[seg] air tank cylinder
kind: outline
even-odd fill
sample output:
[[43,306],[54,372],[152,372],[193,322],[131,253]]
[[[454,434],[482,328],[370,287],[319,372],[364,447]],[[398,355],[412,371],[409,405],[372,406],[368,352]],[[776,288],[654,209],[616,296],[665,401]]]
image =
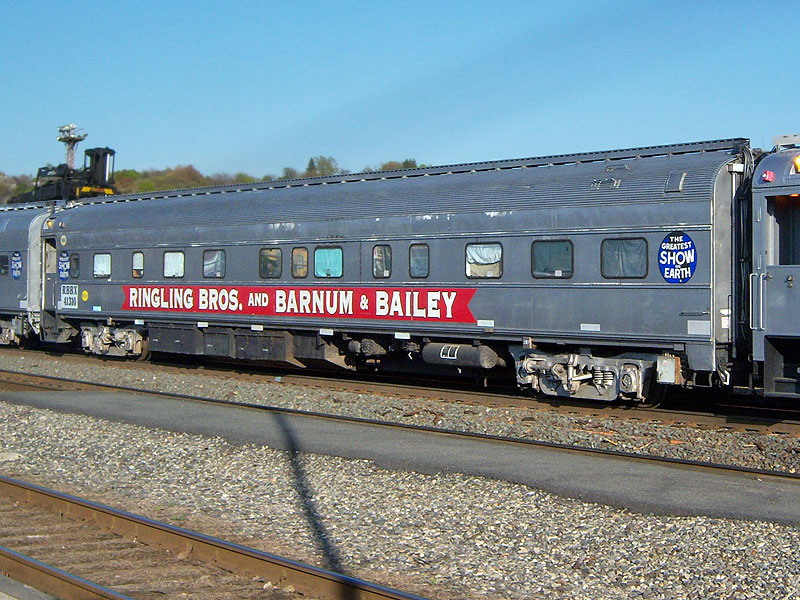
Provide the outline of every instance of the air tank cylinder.
[[477,346],[460,344],[427,343],[422,350],[422,359],[429,364],[490,369],[496,366],[504,366],[504,361],[498,356],[496,352],[487,346],[481,345]]

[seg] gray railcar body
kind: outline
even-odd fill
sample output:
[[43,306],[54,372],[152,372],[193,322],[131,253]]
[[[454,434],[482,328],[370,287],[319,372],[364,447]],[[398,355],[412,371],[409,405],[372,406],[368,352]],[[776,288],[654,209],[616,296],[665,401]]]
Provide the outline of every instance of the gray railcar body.
[[[732,203],[741,178],[739,149],[747,140],[730,141],[480,165],[472,168],[416,170],[385,177],[343,182],[335,177],[250,190],[199,190],[166,198],[123,197],[57,209],[43,229],[45,244],[54,256],[79,256],[80,273],[45,273],[45,338],[60,339],[82,332],[85,347],[101,353],[143,348],[148,340],[158,350],[269,359],[298,364],[325,362],[346,366],[360,358],[375,361],[387,354],[423,357],[436,368],[514,366],[519,383],[550,393],[596,398],[643,397],[660,356],[664,382],[682,382],[685,373],[724,374],[735,342],[732,234],[736,223]],[[570,271],[537,276],[532,265],[533,244],[552,240],[570,245]],[[606,246],[624,254],[627,243],[645,258],[635,274],[605,273]],[[693,253],[689,276],[671,282],[661,259],[677,254],[668,241],[672,235]],[[315,277],[315,249],[341,248],[342,277]],[[264,279],[259,275],[259,251],[281,248],[281,277]],[[410,277],[409,254],[412,245],[427,245],[430,259],[427,277]],[[204,252],[225,250],[225,278],[204,278]],[[501,256],[498,272],[471,270],[467,256],[488,250]],[[185,269],[182,277],[164,278],[165,253],[182,253]],[[375,277],[373,255],[376,246],[391,247],[392,268]],[[292,277],[292,249],[308,249],[308,276]],[[225,289],[226,304],[201,310],[199,294],[219,296]],[[110,256],[110,273],[98,277],[91,268],[97,254]],[[319,294],[329,306],[317,312],[303,295]],[[143,276],[133,278],[133,253],[141,253]],[[250,307],[253,294],[262,294],[267,306]],[[377,354],[364,353],[363,341],[377,345]],[[613,269],[627,269],[623,255]],[[236,304],[227,300],[236,289]]]
[[[21,205],[0,207],[0,344],[18,344],[32,332],[38,333],[38,323],[41,301],[39,293],[41,283],[37,276],[39,259],[38,250],[42,222],[48,210],[42,205]],[[31,255],[30,248],[35,249]]]
[[748,281],[749,327],[753,333],[753,360],[763,365],[763,387],[766,394],[772,396],[797,397],[800,393],[800,295],[798,291],[800,283],[800,174],[798,170],[800,151],[797,147],[788,147],[769,155],[760,161],[754,174],[751,202],[752,228],[752,267]]
[[642,401],[666,384],[739,387],[773,396],[800,398],[800,172],[799,137],[754,161],[747,140],[739,139],[605,152],[188,190],[0,210],[0,344],[16,344],[33,336],[52,343],[79,339],[87,353],[144,357],[150,350],[307,366],[326,366],[512,377],[523,387],[553,395],[609,400],[619,397]]

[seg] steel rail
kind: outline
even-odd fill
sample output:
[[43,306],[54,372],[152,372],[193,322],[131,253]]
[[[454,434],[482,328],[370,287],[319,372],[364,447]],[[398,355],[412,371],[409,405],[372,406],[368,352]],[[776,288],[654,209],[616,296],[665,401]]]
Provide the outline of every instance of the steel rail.
[[191,402],[226,405],[237,408],[327,420],[377,426],[388,429],[403,429],[447,436],[481,440],[498,443],[546,448],[566,452],[598,455],[652,463],[659,463],[711,472],[724,472],[744,474],[759,477],[769,477],[800,482],[800,473],[796,473],[687,459],[584,446],[540,440],[432,427],[423,425],[407,424],[361,417],[325,413],[289,408],[218,399],[179,393],[144,390],[137,388],[109,384],[93,383],[46,375],[28,375],[0,369],[0,373],[10,372],[31,377],[84,385],[92,387],[173,398]]
[[[398,390],[427,399],[435,398],[454,399],[460,403],[501,408],[527,408],[535,410],[541,409],[569,415],[583,415],[600,418],[608,417],[634,420],[659,419],[664,424],[674,423],[679,426],[695,426],[701,429],[712,427],[734,431],[761,431],[765,433],[792,434],[800,431],[800,419],[768,415],[771,409],[758,409],[768,414],[747,414],[757,410],[737,405],[719,405],[731,409],[730,413],[719,413],[681,408],[615,406],[607,404],[590,404],[579,401],[566,401],[550,398],[546,401],[533,398],[514,396],[495,391],[479,391],[439,387],[438,383],[429,388],[402,383],[330,377],[323,379],[307,374],[283,373],[275,376],[275,383],[316,387],[325,387],[360,393],[397,394]],[[22,372],[9,369],[0,369],[0,382],[4,375],[37,378],[92,388],[109,389],[193,400],[238,404],[232,400],[223,400],[195,395],[144,389],[116,384],[98,383],[56,376]],[[232,372],[214,367],[205,371],[210,377]],[[239,377],[253,374],[240,371],[233,371],[234,376]],[[784,410],[793,416],[800,414],[800,410]],[[70,360],[80,360],[83,355],[70,356]],[[164,365],[169,369],[180,369],[180,366]],[[146,363],[142,367],[146,368],[153,365]],[[24,381],[17,384],[25,387]]]
[[[277,585],[292,585],[298,593],[314,597],[345,600],[426,600],[421,597],[261,551],[191,531],[33,484],[0,475],[0,494],[20,502],[35,504],[72,519],[85,521],[127,538],[134,538],[143,543],[168,549],[172,552],[190,554],[195,559],[223,568],[240,575],[261,576]],[[125,598],[125,596],[91,596],[91,598]]]
[[56,568],[7,548],[0,546],[0,571],[8,575],[12,579],[25,584],[39,591],[56,597],[62,600],[133,600],[132,598]]

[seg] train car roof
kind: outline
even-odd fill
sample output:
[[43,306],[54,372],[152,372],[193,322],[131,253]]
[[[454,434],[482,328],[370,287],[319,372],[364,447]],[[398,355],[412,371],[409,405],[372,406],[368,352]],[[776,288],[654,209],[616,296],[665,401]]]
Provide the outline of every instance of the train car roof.
[[759,163],[754,174],[753,187],[768,190],[772,188],[776,189],[791,186],[796,187],[800,186],[800,170],[795,162],[795,158],[800,156],[800,147],[781,149],[764,157]]
[[226,226],[368,218],[377,219],[403,216],[505,211],[547,206],[591,206],[606,202],[656,202],[666,200],[708,200],[712,195],[717,174],[723,165],[731,161],[748,140],[739,138],[719,141],[493,162],[344,176],[163,192],[152,194],[109,197],[58,210],[58,216],[71,229],[103,229],[154,228],[179,225],[186,227],[206,226],[223,222]]
[[12,204],[0,207],[0,233],[10,231],[28,231],[31,221],[37,216],[46,212],[50,209],[43,204]]

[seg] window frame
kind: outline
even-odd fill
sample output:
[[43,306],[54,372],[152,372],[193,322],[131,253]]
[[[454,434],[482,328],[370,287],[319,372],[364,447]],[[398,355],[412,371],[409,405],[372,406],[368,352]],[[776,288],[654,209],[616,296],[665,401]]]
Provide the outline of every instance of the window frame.
[[77,253],[69,253],[69,279],[78,279],[80,276],[80,255]]
[[[571,279],[575,273],[574,252],[574,244],[572,240],[568,238],[560,238],[556,239],[543,239],[533,240],[531,244],[531,274],[534,279]],[[538,243],[555,243],[557,242],[566,242],[569,244],[570,252],[570,259],[571,271],[569,276],[547,275],[537,275],[536,273],[534,255],[534,246]]]
[[[409,245],[408,258],[408,265],[409,277],[415,279],[427,279],[430,275],[431,266],[430,251],[429,243],[413,243]],[[426,264],[426,275],[414,275],[412,272],[412,266],[411,255],[414,247],[425,247],[427,259]]]
[[[267,246],[259,249],[259,260],[258,265],[259,277],[262,279],[281,279],[283,270],[282,267],[282,248],[278,246]],[[266,251],[277,251],[278,255],[278,271],[277,275],[265,275],[262,269],[262,264],[261,260],[262,254]]]
[[[309,272],[309,255],[308,248],[304,246],[294,247],[293,246],[291,254],[291,274],[293,279],[307,279]],[[298,251],[302,251],[305,255],[305,273],[302,275],[298,275],[297,272],[295,260],[295,255]]]
[[[113,265],[112,264],[112,257],[111,253],[107,252],[103,252],[99,253],[93,253],[93,279],[110,279],[112,272]],[[97,258],[100,256],[108,256],[108,273],[98,275],[97,270]]]
[[[132,278],[139,279],[144,277],[145,262],[144,251],[133,251],[131,257],[131,270]],[[135,265],[135,261],[136,255],[141,256],[141,268],[137,269]]]
[[[218,248],[209,248],[203,250],[202,259],[202,263],[203,279],[224,279],[226,275],[227,265],[226,249]],[[206,274],[206,254],[210,252],[222,253],[222,271],[220,275],[215,274],[209,275]],[[185,266],[184,271],[185,273]]]
[[[313,271],[315,279],[341,279],[344,275],[344,256],[343,247],[338,245],[323,245],[319,246],[315,246],[313,255],[314,257],[314,267]],[[341,269],[341,273],[337,276],[333,276],[317,275],[317,250],[339,250],[341,261],[340,265]]]
[[[162,258],[162,275],[164,279],[183,279],[185,276],[186,267],[185,252],[181,250],[174,251],[164,250]],[[182,267],[180,275],[166,275],[166,262],[168,254],[180,255],[182,259]]]
[[[464,252],[465,276],[469,279],[501,279],[504,272],[504,262],[503,258],[504,254],[504,248],[502,242],[470,242],[465,245]],[[495,245],[500,247],[499,274],[497,275],[488,276],[474,275],[470,275],[467,271],[470,264],[467,259],[468,248],[471,246],[493,246]]]
[[[601,262],[601,276],[605,279],[615,280],[620,279],[646,279],[649,274],[649,244],[646,238],[639,236],[635,237],[613,238],[604,238],[601,242],[600,254]],[[644,242],[645,271],[644,275],[614,276],[610,276],[606,275],[605,270],[604,258],[605,256],[605,243],[611,241],[634,241],[636,240],[640,240]]]
[[[392,249],[390,244],[374,244],[372,251],[372,274],[374,279],[387,279],[391,277],[392,269]],[[376,267],[377,267],[376,256],[376,252],[380,248],[388,249],[388,274],[384,268],[384,274],[378,274]]]
[[9,275],[10,271],[10,256],[7,254],[0,254],[0,276],[5,276]]

